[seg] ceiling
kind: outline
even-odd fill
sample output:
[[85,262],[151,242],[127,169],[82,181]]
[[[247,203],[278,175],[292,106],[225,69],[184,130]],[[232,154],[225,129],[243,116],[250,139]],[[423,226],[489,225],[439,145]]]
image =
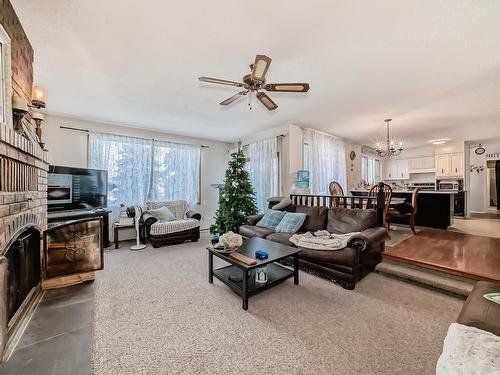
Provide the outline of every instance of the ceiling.
[[[331,1],[260,0],[246,1],[224,0],[205,1],[125,0],[11,0],[35,50],[35,82],[48,88],[47,112],[201,138],[229,141],[275,126],[294,124],[317,128],[359,143],[369,143],[384,136],[384,118],[393,117],[393,135],[403,138],[407,146],[419,146],[439,137],[457,140],[500,137],[500,1],[427,0]],[[274,59],[267,74],[268,82],[310,82],[311,90],[306,94],[270,93],[279,106],[275,112],[267,112],[258,101],[250,112],[244,99],[226,108],[219,106],[219,102],[237,92],[236,88],[201,83],[196,78],[203,75],[239,81],[258,52]]]

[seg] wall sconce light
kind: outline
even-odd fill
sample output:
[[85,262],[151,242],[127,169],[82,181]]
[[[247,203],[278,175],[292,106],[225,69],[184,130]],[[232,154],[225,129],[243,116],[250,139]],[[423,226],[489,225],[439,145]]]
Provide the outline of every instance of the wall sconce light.
[[36,128],[35,131],[39,141],[39,143],[42,149],[46,148],[45,147],[45,143],[42,140],[42,130],[41,125],[44,120],[44,116],[42,113],[38,112],[33,112],[32,117],[36,124]]
[[46,107],[47,92],[45,88],[38,86],[33,86],[32,89],[32,98],[31,102],[32,106],[38,108],[38,109]]
[[14,130],[20,134],[24,134],[24,130],[22,126],[22,120],[28,112],[28,103],[27,99],[19,97],[14,95],[12,98],[12,105],[14,125]]

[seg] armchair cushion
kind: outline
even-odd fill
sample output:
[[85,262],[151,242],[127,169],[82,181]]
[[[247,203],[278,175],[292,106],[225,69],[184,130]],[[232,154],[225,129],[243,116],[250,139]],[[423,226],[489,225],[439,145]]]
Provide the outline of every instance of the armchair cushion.
[[191,219],[201,220],[201,214],[191,210],[188,210],[186,214],[186,218],[188,219],[192,218]]
[[141,220],[145,225],[150,226],[158,221],[158,220],[155,216],[148,212],[142,213]]
[[178,201],[153,202],[147,202],[146,205],[148,210],[158,209],[163,206],[167,207],[174,215],[176,219],[184,219],[187,211],[189,210],[189,204],[184,200],[180,200]]
[[365,230],[358,234],[354,235],[350,238],[348,242],[348,246],[363,251],[379,245],[387,238],[387,230],[383,227],[372,227]]
[[195,228],[199,227],[200,223],[197,219],[182,219],[181,220],[177,220],[166,222],[155,222],[152,226],[151,224],[151,229],[150,234],[155,236],[162,235],[184,231]]
[[156,217],[157,218],[159,222],[169,222],[175,220],[176,220],[176,218],[172,212],[165,206],[155,209],[149,210],[149,213]]

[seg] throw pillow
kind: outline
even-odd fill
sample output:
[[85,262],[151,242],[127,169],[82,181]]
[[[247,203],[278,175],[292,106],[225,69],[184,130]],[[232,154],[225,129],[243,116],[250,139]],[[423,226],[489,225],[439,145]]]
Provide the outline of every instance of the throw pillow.
[[164,206],[157,209],[154,209],[147,211],[151,214],[156,217],[159,221],[161,223],[172,221],[176,219],[173,213],[166,207]]
[[276,227],[280,222],[285,214],[285,212],[268,209],[262,219],[256,224],[256,226],[263,227],[268,229],[275,230]]
[[293,213],[287,212],[282,219],[275,229],[276,232],[295,233],[300,229],[303,224],[305,220],[307,215],[303,213]]

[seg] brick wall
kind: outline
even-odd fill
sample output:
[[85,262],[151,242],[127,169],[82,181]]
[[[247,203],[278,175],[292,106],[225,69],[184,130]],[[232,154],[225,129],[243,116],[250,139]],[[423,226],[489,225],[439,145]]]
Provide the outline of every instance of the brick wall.
[[[43,233],[47,226],[47,187],[48,155],[36,142],[32,142],[17,133],[9,126],[0,125],[0,289],[0,312],[6,311],[7,295],[6,277],[7,265],[4,255],[13,239],[28,226],[35,226]],[[33,50],[20,22],[16,15],[12,6],[8,0],[0,0],[0,23],[11,38],[12,74],[12,82],[13,94],[31,100],[31,90],[33,83]],[[6,346],[8,338],[6,318],[5,314],[0,314],[0,356]],[[33,127],[30,115],[27,115],[24,123]]]

